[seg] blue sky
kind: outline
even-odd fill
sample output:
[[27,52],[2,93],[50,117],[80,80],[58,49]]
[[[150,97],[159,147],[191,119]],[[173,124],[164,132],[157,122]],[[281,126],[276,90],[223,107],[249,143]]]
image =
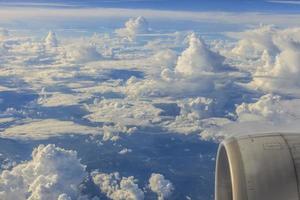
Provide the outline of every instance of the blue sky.
[[97,7],[130,8],[144,8],[164,10],[178,10],[201,11],[238,11],[266,11],[270,12],[274,11],[279,12],[296,12],[300,10],[300,1],[278,0],[263,1],[257,0],[214,0],[210,1],[204,0],[84,0],[63,0],[65,1],[55,0],[51,1],[47,0],[38,0],[40,1],[28,0],[23,1],[17,0],[0,0],[0,2],[7,4],[21,4],[24,6],[28,5],[31,6],[35,3],[35,6],[41,6],[41,4],[49,4],[52,6],[58,7],[63,5],[83,7]]

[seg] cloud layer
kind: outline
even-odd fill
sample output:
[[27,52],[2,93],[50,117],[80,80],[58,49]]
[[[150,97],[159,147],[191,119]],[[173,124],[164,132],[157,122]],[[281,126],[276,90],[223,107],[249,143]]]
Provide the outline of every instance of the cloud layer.
[[[123,25],[124,20],[117,21],[110,28],[98,26],[91,30],[75,29],[55,29],[51,32],[41,29],[39,34],[31,30],[21,31],[3,29],[0,38],[0,136],[5,140],[31,144],[54,142],[65,145],[80,140],[80,144],[73,144],[81,155],[89,155],[81,159],[88,165],[87,169],[94,172],[89,174],[74,152],[50,145],[36,147],[32,155],[32,159],[20,163],[21,157],[15,160],[0,154],[1,168],[0,199],[65,199],[95,199],[105,197],[112,199],[148,199],[156,196],[160,199],[185,198],[185,194],[197,199],[200,194],[192,193],[193,187],[181,187],[183,178],[187,178],[195,172],[186,169],[207,169],[206,164],[212,166],[214,153],[206,155],[206,151],[215,150],[201,146],[208,144],[199,140],[209,140],[220,141],[232,134],[249,134],[274,131],[293,132],[300,131],[299,120],[300,114],[299,71],[300,45],[299,28],[279,28],[275,26],[262,25],[239,32],[226,33],[221,35],[206,33],[202,31],[173,30],[167,26],[160,30],[156,20],[140,17],[130,19]],[[211,18],[219,19],[211,13],[199,13],[199,16],[189,16],[196,20]],[[147,171],[135,171],[132,166],[135,162],[145,164]],[[201,192],[214,184],[200,178],[198,185],[202,185]],[[73,13],[62,9],[58,16],[74,17]],[[156,15],[174,14],[179,12],[155,11]],[[227,13],[224,20],[238,18]],[[89,13],[90,16],[106,15],[108,13]],[[181,176],[178,169],[190,172]],[[127,15],[128,10],[121,10],[120,15]],[[247,13],[240,18],[247,17],[251,20],[251,14]],[[87,10],[80,10],[78,18]],[[55,13],[42,13],[47,17]],[[146,16],[154,11],[144,11]],[[90,155],[90,148],[97,154]],[[247,19],[241,19],[232,23],[238,23]],[[183,17],[169,15],[175,19]],[[146,168],[140,164],[134,167]],[[212,177],[212,173],[208,173],[206,177]],[[195,166],[195,159],[200,159]]]
[[77,156],[76,152],[62,149],[52,145],[46,145],[48,146],[39,145],[32,153],[32,160],[23,163],[16,166],[10,171],[6,170],[2,171],[0,181],[0,198],[8,200],[23,199],[33,200],[36,199],[50,200],[57,199],[76,199],[79,195],[78,188],[80,183],[81,183],[86,175],[85,166],[81,164]]

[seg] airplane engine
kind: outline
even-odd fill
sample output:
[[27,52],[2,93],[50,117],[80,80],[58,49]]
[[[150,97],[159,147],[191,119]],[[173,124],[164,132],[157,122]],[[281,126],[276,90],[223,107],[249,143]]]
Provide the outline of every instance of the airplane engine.
[[215,181],[215,200],[300,200],[299,190],[300,191],[299,183],[300,173],[300,134],[261,134],[259,135],[236,136],[225,140],[220,144],[217,155]]

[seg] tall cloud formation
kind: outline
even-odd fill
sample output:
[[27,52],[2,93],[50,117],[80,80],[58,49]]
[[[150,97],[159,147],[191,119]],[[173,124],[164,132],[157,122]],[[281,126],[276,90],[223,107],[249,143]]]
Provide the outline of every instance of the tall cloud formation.
[[45,44],[48,46],[53,47],[57,47],[58,45],[58,40],[57,40],[55,32],[51,31],[50,30],[46,38],[45,39]]
[[269,91],[275,91],[284,92],[285,89],[288,92],[293,89],[300,88],[300,82],[299,78],[300,74],[300,48],[298,49],[287,49],[280,52],[279,54],[275,56],[275,61],[268,60],[265,65],[257,69],[254,75],[254,79],[252,83],[253,86]]
[[299,77],[300,75],[300,36],[299,38],[300,29],[298,28],[281,29],[271,26],[263,26],[257,29],[249,30],[238,34],[234,34],[234,37],[242,38],[237,45],[232,51],[235,54],[247,58],[261,60],[262,64],[253,69],[248,69],[252,72],[253,80],[250,85],[253,87],[270,92],[293,92],[300,87]]
[[81,164],[77,157],[77,153],[69,150],[65,150],[54,145],[46,145],[48,146],[39,145],[32,153],[32,160],[20,164],[16,166],[9,171],[5,169],[0,175],[0,199],[11,200],[26,200],[44,200],[67,199],[74,199],[79,196],[78,187],[79,185],[87,174],[85,171],[85,166]]
[[9,31],[8,30],[4,28],[0,28],[0,40],[7,38],[9,35]]
[[173,184],[162,175],[161,174],[153,173],[150,178],[149,181],[149,186],[152,191],[158,195],[158,200],[164,200],[164,199],[169,197],[172,193],[174,189],[174,188]]
[[119,36],[126,37],[132,39],[137,35],[140,34],[144,34],[149,32],[149,26],[148,22],[144,17],[140,16],[139,17],[130,19],[125,23],[125,27],[120,29],[117,29],[116,32]]
[[186,50],[182,52],[181,56],[179,56],[175,70],[176,73],[188,76],[195,75],[203,74],[204,73],[217,71],[219,67],[221,67],[224,60],[224,58],[218,54],[210,50],[201,38],[198,38],[195,33],[192,33],[189,37],[189,46]]
[[137,180],[132,176],[128,177],[123,177],[121,178],[119,173],[117,172],[109,174],[102,173],[96,172],[94,172],[90,175],[92,175],[93,182],[98,186],[102,193],[106,194],[107,197],[113,200],[142,200],[144,199],[144,195],[143,191],[139,188],[137,184]]
[[282,119],[283,117],[287,117],[287,112],[285,112],[280,102],[281,98],[277,95],[267,94],[259,98],[258,101],[253,103],[243,103],[236,108],[236,111],[238,118],[239,121],[250,121],[269,120],[274,121]]

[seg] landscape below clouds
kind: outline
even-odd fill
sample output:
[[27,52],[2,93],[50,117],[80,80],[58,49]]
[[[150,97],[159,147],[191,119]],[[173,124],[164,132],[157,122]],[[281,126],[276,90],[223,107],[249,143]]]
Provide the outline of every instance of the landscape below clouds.
[[[0,199],[57,200],[79,199],[86,200],[109,199],[117,200],[168,199],[213,199],[214,169],[217,146],[220,141],[235,134],[248,134],[278,131],[300,132],[300,24],[293,20],[282,26],[291,15],[276,22],[262,24],[243,18],[232,23],[238,27],[231,31],[229,20],[238,17],[227,13],[217,32],[204,21],[213,15],[196,15],[192,12],[186,23],[176,15],[174,22],[178,28],[168,24],[165,17],[159,18],[163,11],[152,18],[149,10],[142,16],[125,18],[129,11],[122,10],[121,17],[108,20],[114,24],[107,27],[99,22],[99,27],[85,27],[69,28],[74,25],[69,19],[55,26],[55,21],[51,21],[51,31],[46,25],[39,30],[32,29],[40,23],[17,26],[13,14],[9,17],[13,25],[8,25],[1,19],[2,27],[0,31]],[[262,21],[270,22],[270,16],[262,15]],[[25,18],[35,17],[25,12]],[[64,9],[61,16],[66,16],[68,12]],[[214,16],[214,23],[218,22],[218,16]],[[241,25],[246,20],[249,26]]]

